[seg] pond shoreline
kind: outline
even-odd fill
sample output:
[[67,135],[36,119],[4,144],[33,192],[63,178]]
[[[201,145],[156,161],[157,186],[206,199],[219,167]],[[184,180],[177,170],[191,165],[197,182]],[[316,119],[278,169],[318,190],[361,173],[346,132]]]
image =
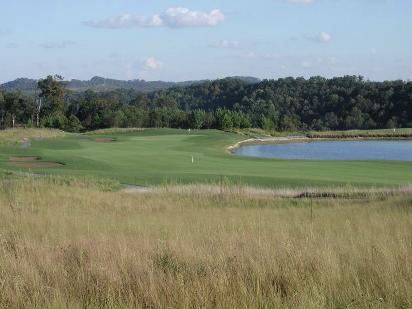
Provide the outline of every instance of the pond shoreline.
[[362,136],[338,135],[334,136],[328,135],[323,136],[319,135],[313,135],[309,136],[292,136],[278,137],[256,138],[251,138],[240,141],[230,146],[226,147],[226,151],[230,154],[234,154],[236,150],[243,146],[248,145],[255,145],[276,144],[299,143],[311,142],[324,141],[346,141],[369,140],[412,140],[412,136],[398,135],[392,135],[370,136]]
[[339,141],[378,140],[412,140],[412,136],[398,135],[380,135],[375,136],[337,135],[336,136],[328,135],[323,136],[319,135],[314,135],[308,136],[302,135],[292,136],[273,137],[251,138],[240,141],[230,146],[226,147],[226,151],[230,154],[234,154],[236,150],[243,146],[248,145],[257,145],[278,144],[301,143],[309,142],[330,141]]

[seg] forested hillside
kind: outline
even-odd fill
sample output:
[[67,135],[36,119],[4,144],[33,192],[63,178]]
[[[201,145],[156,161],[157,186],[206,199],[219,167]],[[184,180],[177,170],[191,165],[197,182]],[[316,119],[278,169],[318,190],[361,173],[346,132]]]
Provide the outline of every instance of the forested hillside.
[[[73,80],[63,82],[66,89],[75,92],[82,92],[87,90],[91,90],[99,92],[109,91],[117,89],[131,89],[142,92],[149,92],[156,91],[178,86],[187,86],[204,82],[206,80],[194,81],[173,82],[155,81],[146,81],[141,79],[129,80],[122,80],[112,79],[95,76],[89,80],[85,80],[71,79]],[[15,80],[1,84],[0,88],[6,91],[20,91],[25,93],[32,94],[36,91],[38,80],[25,78],[19,78]],[[250,83],[256,83],[260,81],[259,79],[251,77],[235,77]]]
[[73,131],[96,129],[110,127],[164,127],[187,128],[213,128],[224,129],[258,127],[268,130],[334,130],[412,127],[412,83],[400,80],[380,82],[366,81],[362,77],[350,76],[328,79],[317,76],[309,79],[299,78],[287,78],[275,80],[266,80],[256,83],[236,78],[228,78],[149,92],[144,92],[131,89],[118,89],[101,92],[89,90],[82,92],[75,92],[65,89],[65,83],[50,76],[38,83],[40,97],[16,92],[0,91],[1,127],[24,125],[55,127]]

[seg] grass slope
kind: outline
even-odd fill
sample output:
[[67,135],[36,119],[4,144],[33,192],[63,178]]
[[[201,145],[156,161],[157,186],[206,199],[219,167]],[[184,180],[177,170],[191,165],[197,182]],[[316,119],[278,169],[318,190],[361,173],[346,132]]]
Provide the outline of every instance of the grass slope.
[[[333,185],[378,186],[394,186],[412,182],[412,162],[354,161],[298,161],[236,157],[225,152],[225,147],[238,141],[243,137],[235,134],[218,131],[194,131],[190,136],[186,130],[158,129],[150,129],[142,131],[119,133],[115,132],[86,135],[71,135],[53,139],[33,140],[29,148],[22,148],[17,145],[0,145],[0,168],[11,170],[21,170],[8,160],[10,156],[40,156],[43,160],[65,163],[63,167],[57,169],[35,170],[36,173],[50,173],[60,175],[105,177],[115,179],[123,183],[146,185],[153,185],[169,182],[189,183],[196,182],[218,182],[224,177],[235,183],[269,186],[329,186]],[[108,137],[116,139],[111,143],[99,143],[94,140],[99,137]],[[192,165],[192,155],[195,161]]]

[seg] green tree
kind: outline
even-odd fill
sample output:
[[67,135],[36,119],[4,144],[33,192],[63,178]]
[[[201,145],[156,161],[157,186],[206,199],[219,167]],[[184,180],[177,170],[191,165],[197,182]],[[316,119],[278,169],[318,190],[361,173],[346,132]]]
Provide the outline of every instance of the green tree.
[[263,115],[261,118],[260,124],[261,128],[267,131],[272,131],[275,127],[275,125],[273,121],[269,118]]
[[65,115],[61,112],[56,112],[49,114],[42,119],[42,126],[46,127],[47,128],[51,128],[62,129],[62,130],[66,129],[67,125],[67,119]]
[[45,114],[59,113],[64,113],[64,89],[63,78],[58,75],[53,76],[49,76],[45,79],[39,80],[38,87],[41,92],[39,96],[45,100],[44,110],[43,110]]
[[216,119],[217,127],[218,129],[227,130],[233,128],[233,120],[230,111],[224,108],[220,108],[216,110]]
[[74,115],[70,115],[68,119],[67,118],[67,123],[65,129],[70,132],[79,132],[83,128],[79,119]]
[[201,129],[205,123],[206,113],[205,111],[200,109],[196,109],[191,112],[189,118],[189,127],[193,128],[194,129]]
[[26,124],[33,115],[34,111],[32,101],[22,94],[18,92],[14,92],[12,93],[6,93],[4,97],[4,101],[3,108],[4,108],[3,115],[4,127],[14,127],[20,124]]
[[0,91],[0,127],[3,128],[4,126],[5,115],[6,111],[5,106],[5,101],[4,96],[2,91]]
[[282,117],[281,124],[281,128],[285,131],[297,131],[299,128],[300,123],[299,119],[297,115],[285,115]]

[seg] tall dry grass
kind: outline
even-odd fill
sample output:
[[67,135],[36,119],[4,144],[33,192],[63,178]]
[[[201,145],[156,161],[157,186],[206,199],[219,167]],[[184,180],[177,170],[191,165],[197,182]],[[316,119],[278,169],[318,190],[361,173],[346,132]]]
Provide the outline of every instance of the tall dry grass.
[[121,134],[135,132],[140,132],[145,130],[145,128],[107,128],[105,129],[100,129],[92,131],[89,131],[84,134],[88,135],[92,135],[111,134]]
[[307,137],[312,138],[359,138],[357,137],[364,138],[403,138],[408,139],[412,138],[412,128],[398,128],[396,129],[360,130],[336,131],[312,131],[306,134]]
[[287,199],[221,192],[163,190],[142,194],[131,194],[95,191],[91,189],[53,185],[38,178],[30,181],[0,181],[0,306],[10,308],[72,307],[119,308],[267,307],[304,308],[411,308],[412,301],[412,197],[408,195],[362,199]]
[[357,130],[335,131],[267,131],[260,129],[248,128],[250,129],[237,129],[233,131],[236,133],[253,138],[285,137],[289,137],[294,136],[294,137],[311,138],[325,138],[329,139],[368,138],[372,139],[375,138],[379,139],[380,138],[403,138],[408,139],[412,138],[412,128],[383,129],[365,130]]
[[61,137],[67,135],[68,133],[56,129],[38,128],[16,128],[12,129],[0,130],[0,144],[17,143],[32,139],[41,139],[48,138]]

